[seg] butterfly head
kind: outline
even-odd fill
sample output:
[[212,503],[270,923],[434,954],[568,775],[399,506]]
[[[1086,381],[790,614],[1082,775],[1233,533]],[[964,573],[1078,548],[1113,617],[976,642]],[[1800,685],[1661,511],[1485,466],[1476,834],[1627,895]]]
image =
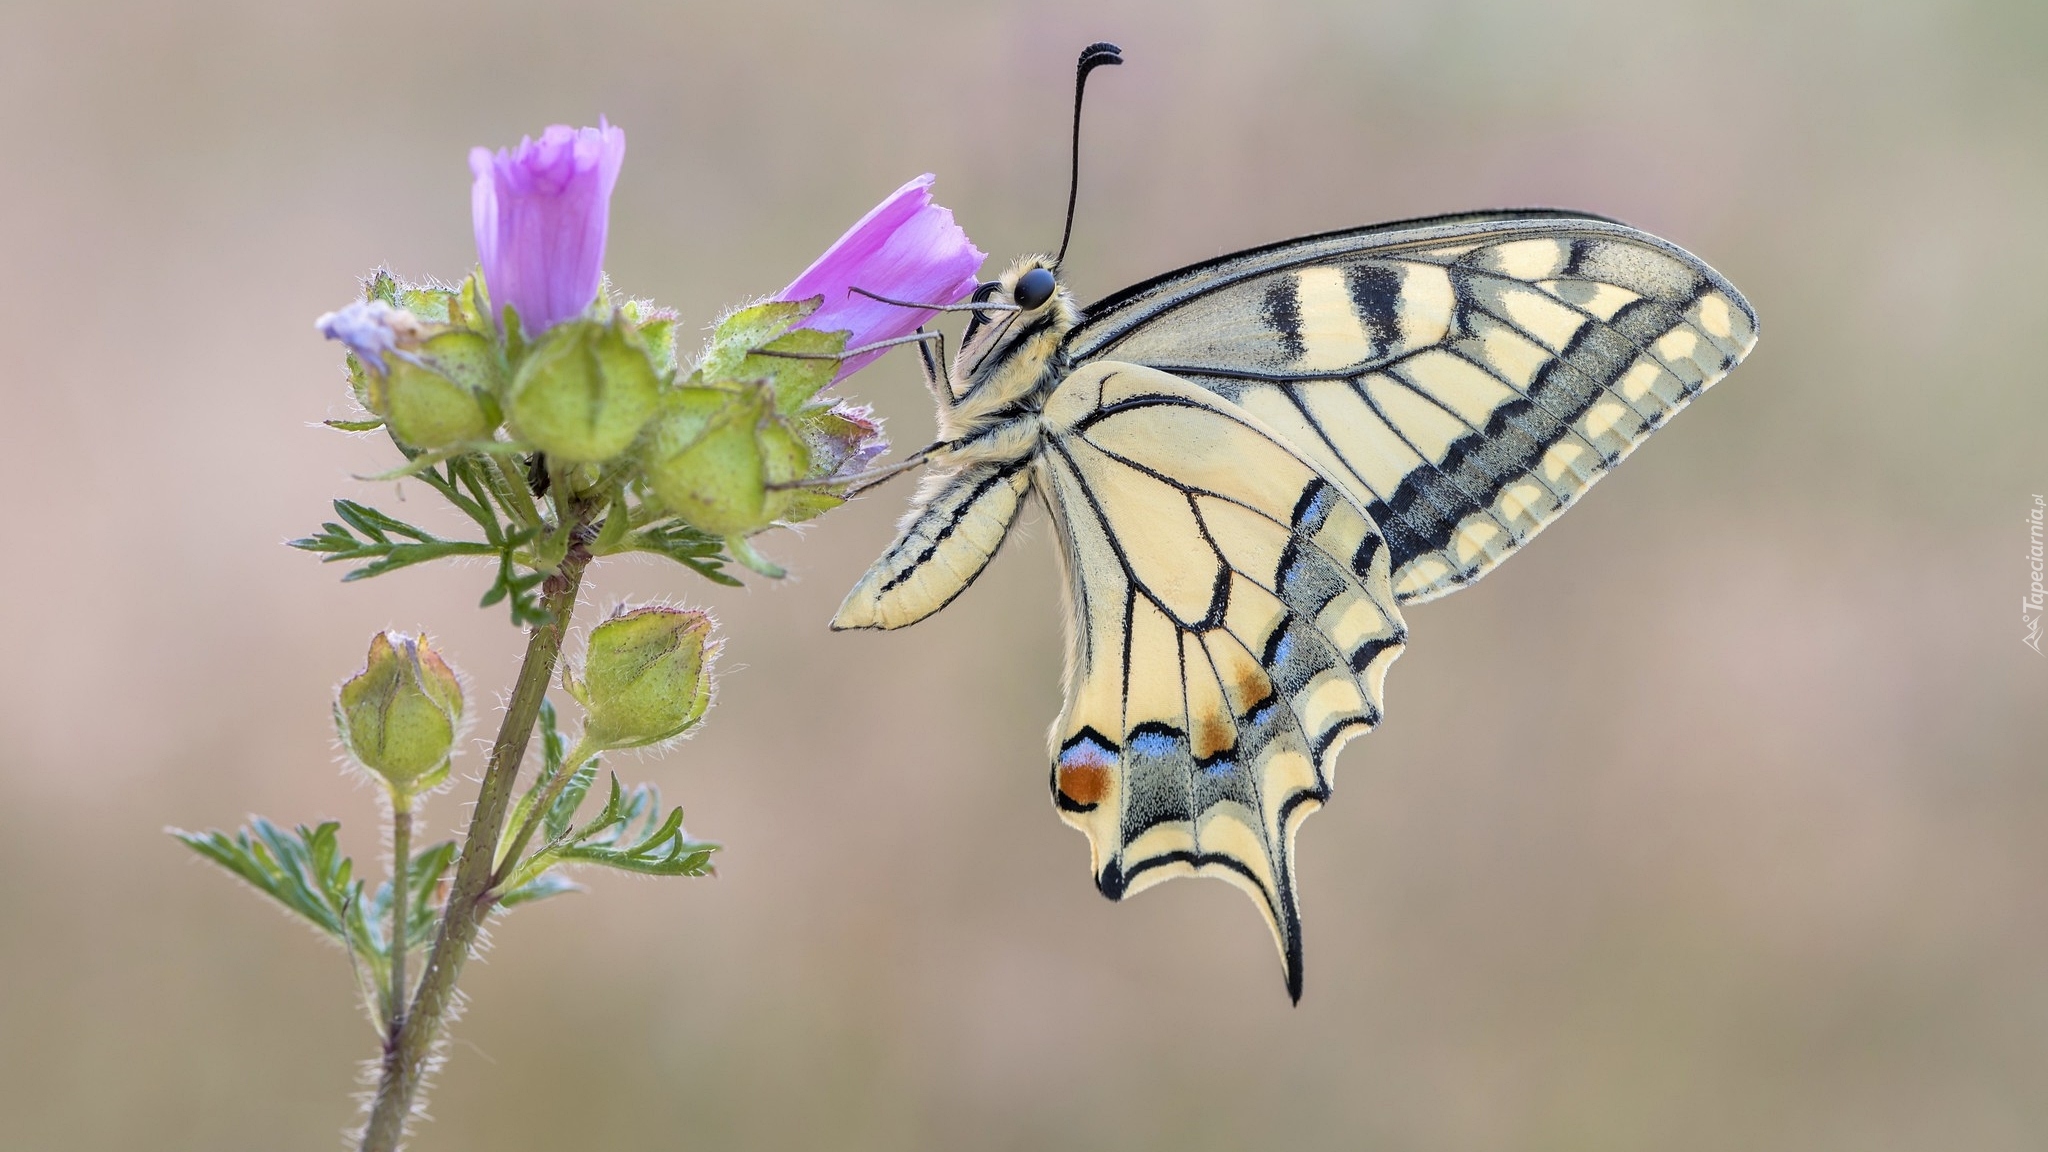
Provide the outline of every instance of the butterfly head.
[[1024,398],[1044,384],[1049,384],[1061,344],[1080,319],[1080,309],[1068,288],[1059,279],[1053,259],[1040,254],[1020,258],[997,279],[985,282],[976,291],[971,302],[989,307],[972,312],[953,371],[960,403],[997,410]]

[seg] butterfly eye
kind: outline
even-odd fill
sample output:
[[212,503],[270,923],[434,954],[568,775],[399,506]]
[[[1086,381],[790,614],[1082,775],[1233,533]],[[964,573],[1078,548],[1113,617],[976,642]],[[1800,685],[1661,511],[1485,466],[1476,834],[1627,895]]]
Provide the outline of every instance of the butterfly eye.
[[1052,272],[1044,268],[1035,268],[1019,277],[1013,293],[1016,302],[1022,309],[1031,310],[1040,307],[1050,299],[1056,289],[1056,280]]

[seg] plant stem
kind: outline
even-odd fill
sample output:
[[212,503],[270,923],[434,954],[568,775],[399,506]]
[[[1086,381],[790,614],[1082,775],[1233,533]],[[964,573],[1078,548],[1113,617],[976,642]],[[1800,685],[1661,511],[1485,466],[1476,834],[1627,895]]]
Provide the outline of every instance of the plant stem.
[[395,1037],[402,1030],[405,1013],[405,993],[407,985],[407,938],[410,847],[413,818],[410,808],[410,796],[393,795],[392,840],[393,862],[391,872],[392,894],[392,919],[389,939],[390,979],[386,1011],[387,1037]]
[[435,1049],[455,998],[455,985],[490,908],[490,883],[496,848],[524,753],[559,656],[585,568],[592,559],[580,543],[574,543],[556,573],[543,586],[543,602],[549,621],[534,628],[483,778],[440,924],[411,1006],[385,1040],[378,1086],[359,1148],[363,1152],[396,1152],[422,1084],[433,1066]]

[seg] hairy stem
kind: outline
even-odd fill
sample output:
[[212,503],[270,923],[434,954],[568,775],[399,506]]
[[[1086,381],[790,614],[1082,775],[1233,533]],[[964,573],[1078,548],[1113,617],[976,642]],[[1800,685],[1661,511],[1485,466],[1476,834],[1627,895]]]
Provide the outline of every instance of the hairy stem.
[[413,819],[409,796],[398,795],[393,797],[392,840],[393,862],[391,872],[392,894],[392,916],[389,940],[390,976],[386,1005],[387,1039],[396,1036],[403,1027],[407,978],[407,937],[410,848]]
[[560,653],[589,555],[580,544],[574,544],[558,570],[543,586],[548,622],[534,628],[486,768],[441,920],[411,1005],[386,1039],[377,1089],[359,1147],[362,1152],[396,1152],[455,999],[455,984],[490,910],[490,884],[495,852],[523,756]]

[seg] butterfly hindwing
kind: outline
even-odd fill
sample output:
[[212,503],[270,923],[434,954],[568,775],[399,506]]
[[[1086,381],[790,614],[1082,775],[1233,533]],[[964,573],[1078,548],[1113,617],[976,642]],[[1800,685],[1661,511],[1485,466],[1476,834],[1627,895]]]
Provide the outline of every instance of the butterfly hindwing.
[[1180,376],[1240,406],[1360,495],[1389,547],[1395,593],[1402,602],[1428,600],[1475,580],[1530,538],[1694,396],[1722,377],[1755,344],[1756,318],[1744,298],[1712,269],[1675,245],[1607,220],[1540,211],[1443,218],[1309,237],[1169,273],[1095,305],[1067,342],[1071,359],[1137,362]]
[[1064,817],[1089,835],[1098,887],[1115,899],[1175,875],[1206,874],[1229,880],[1255,897],[1275,934],[1293,994],[1300,990],[1301,949],[1292,842],[1301,819],[1328,798],[1330,766],[1342,742],[1378,722],[1383,678],[1406,636],[1390,585],[1389,550],[1355,495],[1265,426],[1212,392],[1139,364],[1097,362],[1068,376],[1046,402],[1038,475],[1065,551],[1072,613],[1066,707],[1054,730],[1053,794]]

